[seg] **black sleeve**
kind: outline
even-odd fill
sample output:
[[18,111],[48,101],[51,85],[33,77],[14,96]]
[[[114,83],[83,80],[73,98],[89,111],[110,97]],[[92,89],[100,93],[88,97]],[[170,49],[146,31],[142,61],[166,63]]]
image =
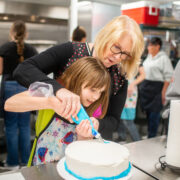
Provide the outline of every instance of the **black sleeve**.
[[5,54],[7,50],[7,44],[9,43],[6,43],[1,46],[0,47],[0,56],[3,57],[4,57]]
[[38,81],[45,82],[53,85],[54,90],[54,94],[56,91],[62,87],[57,81],[48,77],[47,78],[47,74],[52,73],[58,72],[58,71],[63,69],[68,60],[71,56],[73,51],[72,43],[68,41],[68,43],[58,45],[48,49],[45,51],[28,59],[20,64],[18,66],[15,70],[13,74],[14,78],[22,85],[28,88],[31,83]]
[[30,57],[31,57],[38,54],[37,50],[35,50],[37,49],[32,46],[31,47],[31,52]]
[[125,104],[127,93],[128,82],[126,79],[125,82],[123,86],[118,92],[116,95],[112,95],[110,98],[109,106],[107,114],[103,119],[99,120],[100,124],[99,128],[99,132],[100,132],[103,138],[110,140],[112,140],[112,134],[116,129],[118,125],[121,115],[123,109]]

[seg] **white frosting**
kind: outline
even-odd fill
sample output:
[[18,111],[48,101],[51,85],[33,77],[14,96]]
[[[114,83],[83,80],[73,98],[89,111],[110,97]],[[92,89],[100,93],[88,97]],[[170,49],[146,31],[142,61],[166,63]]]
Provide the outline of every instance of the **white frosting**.
[[117,143],[112,142],[108,143],[103,143],[96,140],[90,140],[88,141],[76,141],[72,143],[66,148],[65,155],[66,159],[67,167],[76,174],[80,176],[85,178],[98,177],[110,177],[119,175],[122,172],[128,168],[129,164],[129,152],[127,148]]

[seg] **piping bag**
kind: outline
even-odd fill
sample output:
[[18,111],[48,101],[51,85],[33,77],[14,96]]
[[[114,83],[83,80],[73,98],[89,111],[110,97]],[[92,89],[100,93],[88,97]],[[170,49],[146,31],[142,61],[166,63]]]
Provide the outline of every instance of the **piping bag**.
[[[42,82],[35,82],[31,84],[28,90],[30,95],[30,96],[43,97],[49,97],[54,96],[53,92],[53,88],[51,84],[49,84]],[[92,135],[100,141],[103,142],[105,142],[102,138],[100,133],[97,131],[96,130],[93,125],[92,121],[86,112],[82,105],[81,104],[81,108],[77,115],[78,116],[78,120],[75,119],[75,118],[71,116],[72,120],[77,124],[78,124],[83,120],[87,119],[89,120],[92,127]]]
[[77,121],[74,117],[71,116],[72,120],[77,124],[80,124],[81,121],[84,120],[88,119],[89,120],[92,127],[92,135],[97,139],[102,142],[104,142],[104,141],[101,136],[101,135],[94,127],[92,121],[86,112],[83,106],[81,104],[81,108],[77,115],[78,119]]

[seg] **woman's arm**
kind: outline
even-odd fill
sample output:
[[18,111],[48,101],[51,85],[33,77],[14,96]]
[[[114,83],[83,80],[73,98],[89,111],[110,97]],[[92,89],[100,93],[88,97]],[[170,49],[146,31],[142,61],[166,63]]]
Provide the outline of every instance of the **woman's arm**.
[[47,76],[48,73],[63,71],[63,69],[68,60],[71,56],[73,51],[72,44],[71,42],[59,45],[52,47],[41,53],[26,60],[20,64],[18,66],[13,73],[15,79],[22,85],[28,88],[30,84],[35,83],[33,82],[39,81],[47,83],[52,84],[55,93],[62,87],[57,81],[48,77]]
[[165,99],[166,95],[166,92],[168,87],[170,83],[171,82],[165,81],[164,82],[164,83],[161,94],[162,99],[162,103],[164,106],[166,99],[166,97]]
[[3,59],[0,55],[0,75],[2,75],[3,69]]
[[56,112],[61,116],[67,119],[71,122],[72,122],[71,115],[75,117],[78,117],[76,116],[80,109],[80,97],[75,94],[62,87],[55,79],[51,79],[46,75],[52,72],[56,72],[63,71],[66,64],[68,60],[72,55],[73,51],[73,47],[71,42],[67,43],[55,46],[41,53],[26,60],[17,67],[13,74],[15,79],[21,84],[26,87],[29,87],[30,84],[35,82],[38,81],[47,83],[52,85],[53,87],[54,93],[59,100],[62,104],[61,109],[57,111]]

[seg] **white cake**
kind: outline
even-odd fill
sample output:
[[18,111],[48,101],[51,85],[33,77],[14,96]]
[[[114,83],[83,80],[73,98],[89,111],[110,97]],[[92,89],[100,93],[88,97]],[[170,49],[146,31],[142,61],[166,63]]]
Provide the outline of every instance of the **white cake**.
[[76,175],[84,178],[105,177],[112,177],[120,175],[120,174],[126,170],[127,171],[129,167],[129,152],[127,148],[117,143],[112,142],[104,143],[100,142],[96,140],[89,140],[87,141],[76,141],[72,143],[66,148],[65,155],[65,161],[67,168],[66,170],[71,172]]

